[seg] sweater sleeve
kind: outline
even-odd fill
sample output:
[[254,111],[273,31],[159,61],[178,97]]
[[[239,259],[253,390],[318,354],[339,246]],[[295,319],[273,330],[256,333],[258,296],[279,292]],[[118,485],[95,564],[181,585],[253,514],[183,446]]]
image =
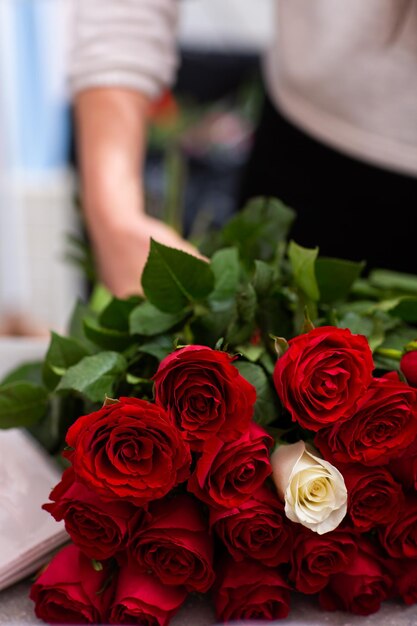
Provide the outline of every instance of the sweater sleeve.
[[163,88],[172,83],[177,65],[176,42],[176,28],[178,9],[178,0],[73,0],[75,7],[69,77],[72,94],[89,87],[106,86],[117,86],[135,89],[152,98],[156,98]]

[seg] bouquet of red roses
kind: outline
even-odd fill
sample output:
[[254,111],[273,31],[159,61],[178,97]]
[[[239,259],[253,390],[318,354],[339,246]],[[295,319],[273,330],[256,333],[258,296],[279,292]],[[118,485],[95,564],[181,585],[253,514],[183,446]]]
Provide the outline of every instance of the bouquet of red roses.
[[400,596],[407,604],[417,600],[417,391],[396,374],[374,377],[374,363],[367,339],[346,329],[326,326],[312,329],[287,342],[282,341],[272,377],[281,408],[281,419],[268,432],[253,420],[256,391],[235,366],[239,363],[226,352],[201,345],[180,347],[161,361],[154,377],[154,402],[132,397],[108,398],[101,409],[80,417],[68,430],[64,455],[71,463],[44,508],[58,520],[64,519],[72,544],[64,548],[38,577],[31,590],[37,616],[48,622],[139,624],[165,626],[190,593],[211,593],[218,620],[275,619],[288,615],[291,591],[317,595],[322,609],[341,609],[364,615],[377,611],[383,599]]

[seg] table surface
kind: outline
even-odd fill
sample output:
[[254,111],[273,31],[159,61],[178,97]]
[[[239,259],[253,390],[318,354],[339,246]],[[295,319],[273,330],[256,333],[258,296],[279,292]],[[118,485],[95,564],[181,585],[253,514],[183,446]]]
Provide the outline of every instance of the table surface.
[[[361,617],[339,612],[331,613],[320,612],[315,606],[311,599],[296,597],[293,601],[293,606],[289,618],[275,623],[284,625],[301,626],[417,626],[417,606],[409,607],[392,603],[384,603],[380,611],[368,617]],[[0,624],[40,624],[33,612],[33,604],[28,597],[30,583],[22,582],[0,593]],[[212,626],[216,623],[213,612],[208,600],[195,597],[191,597],[171,622],[171,626]]]

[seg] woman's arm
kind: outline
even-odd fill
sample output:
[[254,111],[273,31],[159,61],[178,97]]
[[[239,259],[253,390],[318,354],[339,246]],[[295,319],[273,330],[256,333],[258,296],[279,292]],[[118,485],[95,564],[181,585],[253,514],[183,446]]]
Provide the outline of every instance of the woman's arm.
[[71,68],[71,83],[74,94],[77,143],[81,172],[83,203],[87,225],[92,241],[101,279],[114,294],[121,297],[140,292],[140,276],[147,257],[151,236],[170,246],[195,251],[170,228],[145,215],[142,172],[145,148],[147,115],[151,100],[172,80],[176,62],[175,46],[176,0],[79,0],[75,17],[75,34]]

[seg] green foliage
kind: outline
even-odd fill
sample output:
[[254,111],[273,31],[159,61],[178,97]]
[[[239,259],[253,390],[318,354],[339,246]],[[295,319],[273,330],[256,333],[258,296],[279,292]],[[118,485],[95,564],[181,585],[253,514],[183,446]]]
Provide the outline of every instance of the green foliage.
[[359,263],[350,261],[323,257],[317,259],[315,266],[315,270],[321,303],[331,303],[345,299],[348,295],[354,282],[358,279],[364,268],[365,264],[364,262]]
[[104,400],[106,395],[110,397],[114,396],[118,380],[127,368],[127,364],[126,360],[122,355],[115,352],[101,352],[99,354],[82,358],[79,362],[68,369],[63,376],[56,390],[79,392],[84,395],[93,402],[100,402]]
[[276,392],[271,387],[270,379],[261,365],[257,365],[253,363],[237,361],[235,364],[242,376],[256,388],[257,396],[255,406],[254,419],[259,424],[265,426],[275,421],[279,415]]
[[221,233],[220,242],[221,247],[236,246],[239,251],[241,261],[245,267],[252,267],[255,260],[272,261],[278,256],[280,248],[279,244],[285,242],[295,217],[295,212],[274,198],[255,198],[248,203],[241,212],[228,223]]
[[45,415],[48,399],[48,394],[45,388],[30,382],[21,382],[10,382],[1,386],[0,391],[0,428],[27,427],[35,423]]
[[160,334],[169,330],[175,326],[185,318],[188,314],[187,310],[183,310],[176,313],[166,313],[160,310],[149,302],[145,301],[133,310],[130,315],[129,324],[130,333],[134,335],[152,336]]
[[142,284],[144,292],[150,302],[162,311],[168,313],[177,313],[187,306],[208,296],[214,288],[214,277],[210,266],[204,261],[178,250],[170,248],[152,240],[149,257],[142,276]]
[[114,299],[102,286],[95,290],[90,303],[77,303],[72,316],[68,336],[53,334],[44,362],[25,364],[9,374],[0,386],[0,427],[27,426],[48,450],[55,452],[62,446],[67,428],[79,416],[99,408],[107,396],[133,395],[153,400],[153,378],[160,362],[178,346],[195,343],[241,355],[234,363],[244,377],[256,387],[257,397],[254,417],[259,424],[281,428],[285,415],[281,416],[271,378],[277,358],[273,337],[290,338],[304,329],[306,311],[314,326],[332,324],[366,336],[374,353],[375,364],[379,370],[398,369],[401,352],[406,344],[417,338],[417,277],[377,269],[366,278],[361,277],[362,263],[320,257],[318,248],[308,249],[287,240],[295,213],[276,200],[259,198],[251,202],[211,242],[210,263],[153,241],[142,281],[146,298]]
[[293,275],[294,283],[307,298],[315,302],[319,300],[320,296],[315,270],[315,264],[319,250],[318,248],[310,249],[300,246],[291,240],[288,250],[288,255],[291,265]]

